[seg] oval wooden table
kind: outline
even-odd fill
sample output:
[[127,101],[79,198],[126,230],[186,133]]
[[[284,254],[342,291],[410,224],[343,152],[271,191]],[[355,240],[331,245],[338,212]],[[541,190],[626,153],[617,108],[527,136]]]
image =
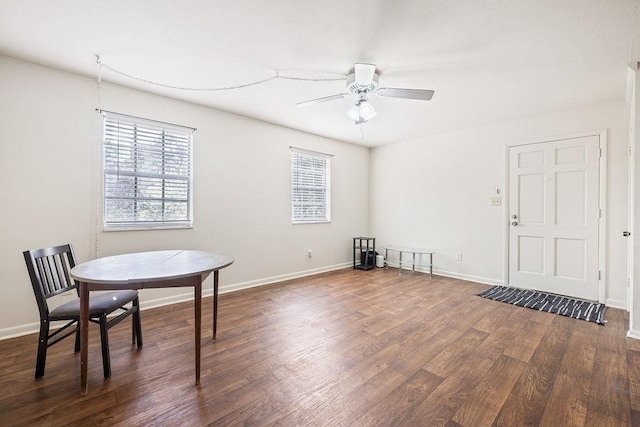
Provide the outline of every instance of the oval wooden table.
[[193,250],[166,250],[160,251],[134,253],[100,258],[77,265],[70,272],[71,276],[79,282],[80,306],[81,381],[82,394],[88,393],[87,375],[88,361],[88,304],[90,291],[177,287],[194,287],[195,337],[195,356],[196,384],[200,383],[200,377],[202,282],[213,272],[214,289],[213,316],[213,338],[216,338],[218,295],[218,271],[234,263],[234,258],[224,254]]

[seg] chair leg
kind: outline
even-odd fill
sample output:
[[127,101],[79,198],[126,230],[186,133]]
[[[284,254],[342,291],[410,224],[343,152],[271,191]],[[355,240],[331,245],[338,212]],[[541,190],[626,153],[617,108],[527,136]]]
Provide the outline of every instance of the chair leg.
[[74,349],[74,353],[76,353],[80,352],[80,329],[79,320],[76,325],[75,344]]
[[108,379],[111,375],[110,360],[109,344],[108,339],[108,330],[106,314],[100,317],[100,329],[102,349],[103,369],[104,377]]
[[136,310],[132,317],[133,327],[133,332],[135,335],[135,340],[137,343],[137,349],[141,348],[143,345],[140,310],[139,300],[137,296],[133,301],[133,306]]
[[35,378],[37,379],[43,377],[44,375],[48,343],[49,327],[49,323],[47,319],[42,319],[41,322],[39,335],[38,342],[38,346],[36,364]]

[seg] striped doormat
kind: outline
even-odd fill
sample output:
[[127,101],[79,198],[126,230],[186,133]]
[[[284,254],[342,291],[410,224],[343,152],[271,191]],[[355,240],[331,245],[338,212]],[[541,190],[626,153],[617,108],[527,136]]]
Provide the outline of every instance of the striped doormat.
[[493,286],[492,288],[477,294],[479,296],[524,307],[548,312],[597,323],[601,325],[605,325],[604,314],[607,308],[604,304],[595,303],[584,301],[562,296],[504,286]]

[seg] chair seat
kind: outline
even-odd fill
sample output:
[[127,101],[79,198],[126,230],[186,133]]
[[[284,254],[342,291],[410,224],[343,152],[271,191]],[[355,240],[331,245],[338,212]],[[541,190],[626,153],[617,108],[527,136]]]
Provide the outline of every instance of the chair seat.
[[[138,295],[138,291],[134,290],[125,290],[123,291],[91,293],[89,301],[89,317],[95,317],[112,312],[118,308],[134,300]],[[80,307],[80,299],[75,300],[65,303],[57,307],[50,311],[49,316],[49,320],[66,319],[75,317],[79,317]]]

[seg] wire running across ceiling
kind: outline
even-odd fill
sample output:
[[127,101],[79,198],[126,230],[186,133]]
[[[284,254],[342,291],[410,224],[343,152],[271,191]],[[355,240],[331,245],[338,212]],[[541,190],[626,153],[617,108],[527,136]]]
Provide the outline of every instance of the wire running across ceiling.
[[274,75],[261,80],[246,83],[238,85],[217,87],[186,87],[167,84],[157,82],[136,76],[130,74],[112,67],[103,61],[100,55],[96,55],[96,61],[100,67],[99,75],[102,76],[102,68],[103,68],[127,78],[160,87],[185,91],[192,91],[209,92],[235,90],[263,84],[278,79],[300,81],[326,82],[335,81],[344,81],[348,77],[345,75],[340,75],[340,77],[321,78],[292,76],[281,74],[281,71],[273,70]]

